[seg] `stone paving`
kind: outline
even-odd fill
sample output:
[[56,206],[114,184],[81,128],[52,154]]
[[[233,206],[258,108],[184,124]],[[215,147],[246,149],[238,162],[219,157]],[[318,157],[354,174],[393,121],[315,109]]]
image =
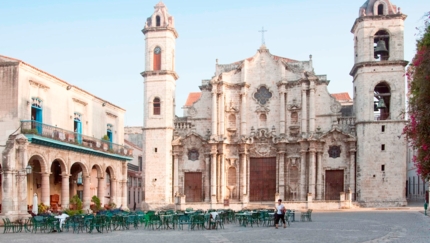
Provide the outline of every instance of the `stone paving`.
[[169,230],[144,230],[141,226],[138,230],[116,231],[102,234],[98,233],[89,234],[85,233],[75,234],[71,232],[55,233],[38,233],[0,234],[0,242],[53,242],[57,243],[78,242],[104,243],[115,242],[205,242],[213,243],[224,242],[305,242],[388,242],[430,242],[430,218],[415,210],[367,210],[363,211],[355,211],[313,212],[313,222],[292,222],[290,227],[276,229],[272,227],[242,227],[237,224],[227,224],[223,230],[197,230],[193,231]]

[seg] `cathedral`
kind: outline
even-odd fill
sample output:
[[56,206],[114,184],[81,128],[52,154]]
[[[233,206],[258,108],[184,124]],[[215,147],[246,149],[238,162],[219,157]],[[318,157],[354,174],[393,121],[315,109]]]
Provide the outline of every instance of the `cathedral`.
[[287,201],[292,208],[338,208],[347,200],[352,205],[365,207],[406,205],[405,193],[407,144],[402,134],[406,121],[403,115],[405,108],[405,82],[404,73],[407,63],[404,59],[403,27],[406,16],[388,0],[368,0],[359,8],[358,16],[352,26],[354,57],[354,64],[349,71],[353,79],[353,100],[346,94],[329,94],[328,89],[329,82],[326,75],[315,73],[311,55],[308,60],[301,61],[272,54],[266,46],[262,45],[253,56],[228,64],[216,64],[215,74],[211,79],[203,80],[198,93],[190,93],[184,108],[184,117],[178,117],[174,114],[176,82],[179,76],[175,71],[175,42],[178,35],[173,17],[162,2],[158,3],[142,31],[145,36],[145,71],[141,73],[144,78],[143,160],[145,173],[144,188],[145,202],[148,208],[153,208],[174,205],[182,207],[211,208],[236,208],[271,205],[279,198]]

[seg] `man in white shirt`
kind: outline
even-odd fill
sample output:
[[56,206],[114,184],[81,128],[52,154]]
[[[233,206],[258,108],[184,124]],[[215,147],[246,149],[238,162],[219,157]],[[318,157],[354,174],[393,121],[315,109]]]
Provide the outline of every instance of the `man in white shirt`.
[[70,216],[62,212],[60,212],[58,216],[55,216],[55,218],[59,219],[59,228],[61,232],[62,226],[64,223],[66,219],[67,218]]

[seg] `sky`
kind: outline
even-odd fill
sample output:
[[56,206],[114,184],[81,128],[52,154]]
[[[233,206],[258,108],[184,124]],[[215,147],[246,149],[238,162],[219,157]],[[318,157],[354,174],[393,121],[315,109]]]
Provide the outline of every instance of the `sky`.
[[[309,60],[309,55],[313,56],[313,64],[316,74],[326,74],[331,82],[328,88],[330,93],[347,92],[352,96],[352,78],[349,73],[353,65],[353,35],[350,31],[359,11],[365,0],[332,0],[328,1],[316,0],[235,0],[200,1],[182,0],[163,0],[169,12],[175,19],[175,27],[179,35],[176,44],[176,71],[180,77],[176,84],[176,115],[183,116],[182,108],[189,93],[200,91],[198,87],[203,79],[210,79],[214,75],[216,58],[221,65],[231,63],[253,56],[262,43],[262,37],[259,31],[263,27],[268,30],[265,34],[265,44],[272,54],[302,61]],[[127,110],[125,118],[125,126],[143,126],[143,77],[139,74],[144,71],[145,39],[141,31],[147,18],[152,15],[158,0],[13,0],[0,3],[0,54],[19,59],[123,108]],[[410,61],[415,53],[416,27],[422,26],[424,13],[430,11],[430,4],[428,0],[393,0],[392,3],[400,7],[408,17],[405,22],[405,60]]]

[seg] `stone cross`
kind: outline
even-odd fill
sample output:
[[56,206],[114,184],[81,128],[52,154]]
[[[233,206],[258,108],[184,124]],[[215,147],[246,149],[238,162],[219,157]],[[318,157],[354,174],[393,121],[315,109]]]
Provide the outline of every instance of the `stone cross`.
[[258,31],[262,33],[262,45],[266,44],[265,43],[264,34],[264,32],[267,32],[267,30],[264,30],[264,27],[262,27],[262,30]]

